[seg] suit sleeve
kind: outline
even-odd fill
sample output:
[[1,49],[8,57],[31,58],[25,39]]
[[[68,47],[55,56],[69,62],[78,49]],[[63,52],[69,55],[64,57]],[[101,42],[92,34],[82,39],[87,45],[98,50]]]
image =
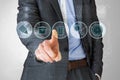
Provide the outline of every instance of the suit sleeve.
[[[103,46],[104,46],[102,41],[103,39],[102,38],[98,39],[94,39],[94,37],[92,41],[93,48],[92,52],[93,50],[92,61],[92,69],[94,73],[99,75],[101,78],[103,67],[103,60],[102,62],[103,54]],[[91,9],[92,11],[92,15],[93,21],[99,21],[97,15],[96,9],[95,0],[91,0],[92,2],[91,1],[92,5]]]
[[[19,5],[18,10],[19,11],[17,17],[17,21],[18,25],[21,21],[26,21],[30,23],[32,26],[33,28],[35,24],[40,21],[41,18],[40,17],[39,11],[37,5],[36,0],[19,0],[18,5]],[[30,52],[34,53],[36,48],[38,47],[39,43],[43,42],[41,41],[43,40],[39,39],[32,33],[32,35],[30,37],[26,38],[20,38],[21,41],[26,47]]]

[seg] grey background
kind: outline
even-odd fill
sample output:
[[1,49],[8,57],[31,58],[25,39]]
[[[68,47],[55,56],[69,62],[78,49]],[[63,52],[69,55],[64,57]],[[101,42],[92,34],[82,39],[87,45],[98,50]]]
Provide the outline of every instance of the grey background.
[[[17,35],[16,30],[16,15],[18,11],[17,10],[17,0],[0,0],[0,80],[20,80],[21,74],[22,74],[23,64],[28,52],[26,48],[22,45]],[[120,70],[119,71],[120,65],[119,60],[120,52],[119,54],[120,47],[119,49],[120,40],[119,29],[120,29],[119,25],[120,21],[119,16],[120,13],[119,8],[120,1],[118,0],[96,0],[98,14],[100,21],[104,23],[107,29],[106,35],[104,37],[104,46],[105,44],[104,51],[104,59],[103,57],[104,65],[104,69],[103,73],[102,80],[119,80]]]

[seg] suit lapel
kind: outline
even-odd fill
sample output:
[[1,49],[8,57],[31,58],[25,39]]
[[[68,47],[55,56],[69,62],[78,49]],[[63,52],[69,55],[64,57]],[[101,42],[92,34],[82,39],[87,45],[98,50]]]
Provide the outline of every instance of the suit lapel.
[[[87,16],[82,14],[84,13],[83,6],[83,2],[81,2],[85,0],[73,0],[75,12],[76,17],[76,21],[80,21],[83,22],[84,16]],[[86,36],[85,38],[82,38],[81,40],[83,48],[85,52],[86,54],[88,50],[88,46],[87,43],[88,45],[88,40]],[[79,34],[80,34],[80,33],[79,32]]]
[[57,14],[59,18],[59,19],[63,21],[62,15],[59,5],[58,0],[49,0],[54,9]]
[[73,0],[74,8],[76,17],[76,21],[81,21],[82,19],[82,0]]

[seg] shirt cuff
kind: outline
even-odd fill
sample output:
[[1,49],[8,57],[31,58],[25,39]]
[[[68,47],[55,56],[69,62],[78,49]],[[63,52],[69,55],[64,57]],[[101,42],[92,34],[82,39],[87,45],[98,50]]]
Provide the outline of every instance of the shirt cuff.
[[95,72],[95,76],[98,77],[99,80],[101,80],[101,77],[96,73]]

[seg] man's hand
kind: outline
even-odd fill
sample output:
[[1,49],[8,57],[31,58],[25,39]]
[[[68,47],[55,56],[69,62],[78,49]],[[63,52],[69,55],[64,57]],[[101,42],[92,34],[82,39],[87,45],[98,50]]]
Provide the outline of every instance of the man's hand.
[[50,40],[46,40],[39,44],[38,48],[36,49],[35,53],[37,60],[41,60],[45,62],[48,62],[53,63],[53,61],[57,61],[56,62],[61,60],[61,54],[59,50],[58,36],[57,31],[56,30],[52,30],[52,36]]

